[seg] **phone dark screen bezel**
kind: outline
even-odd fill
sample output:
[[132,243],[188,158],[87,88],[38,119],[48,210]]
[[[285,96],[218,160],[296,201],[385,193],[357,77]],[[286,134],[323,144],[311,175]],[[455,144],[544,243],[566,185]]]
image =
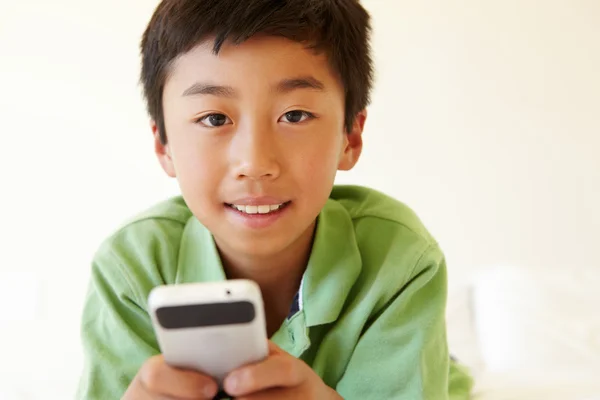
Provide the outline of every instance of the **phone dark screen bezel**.
[[230,302],[183,305],[156,308],[156,317],[161,326],[166,329],[176,329],[200,327],[206,327],[249,323],[253,321],[256,315],[255,309],[253,303],[246,301],[234,301]]

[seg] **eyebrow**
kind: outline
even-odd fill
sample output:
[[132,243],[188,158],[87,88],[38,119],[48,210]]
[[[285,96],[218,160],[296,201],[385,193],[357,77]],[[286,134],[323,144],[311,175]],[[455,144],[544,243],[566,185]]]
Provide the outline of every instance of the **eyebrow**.
[[[300,89],[310,89],[318,91],[325,91],[325,85],[317,79],[311,76],[303,76],[301,77],[285,79],[275,85],[275,91],[279,93],[288,93]],[[235,89],[229,86],[218,85],[207,83],[197,82],[183,92],[182,96],[211,95],[219,97],[233,98],[237,96]]]
[[207,83],[198,82],[194,84],[183,92],[183,96],[210,95],[221,97],[226,97],[231,98],[236,96],[236,92],[232,87],[228,86],[215,85]]
[[315,78],[311,76],[304,76],[296,78],[289,79],[285,79],[279,82],[276,86],[276,91],[280,93],[287,93],[299,89],[311,89],[319,91],[325,91],[325,86],[322,82]]

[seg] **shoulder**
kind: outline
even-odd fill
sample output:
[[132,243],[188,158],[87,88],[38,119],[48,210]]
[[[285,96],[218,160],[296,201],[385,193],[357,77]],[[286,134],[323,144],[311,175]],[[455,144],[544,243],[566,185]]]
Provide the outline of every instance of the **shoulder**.
[[186,224],[193,215],[181,197],[174,197],[157,204],[139,213],[127,221],[102,242],[95,254],[92,269],[93,278],[101,278],[107,284],[127,288],[134,296],[145,299],[149,290],[154,286],[174,281],[177,270],[177,258],[181,240]]
[[413,234],[417,238],[428,244],[435,245],[436,241],[413,210],[404,203],[376,190],[359,186],[334,186],[331,196],[331,199],[336,201],[346,209],[352,220],[356,222],[362,219],[369,220],[372,224],[384,226],[393,226],[397,229],[404,230]]
[[403,203],[379,191],[359,186],[335,186],[332,192],[331,199],[343,206],[352,221],[356,243],[360,253],[361,265],[361,274],[357,283],[364,285],[366,290],[376,288],[383,299],[389,299],[404,289],[417,276],[427,271],[427,275],[433,276],[445,268],[444,256],[437,242],[414,211]]
[[181,197],[177,196],[161,202],[141,212],[128,220],[104,241],[100,249],[107,249],[119,250],[125,247],[131,250],[137,250],[150,247],[168,242],[177,242],[181,235],[185,226],[192,215],[189,209]]

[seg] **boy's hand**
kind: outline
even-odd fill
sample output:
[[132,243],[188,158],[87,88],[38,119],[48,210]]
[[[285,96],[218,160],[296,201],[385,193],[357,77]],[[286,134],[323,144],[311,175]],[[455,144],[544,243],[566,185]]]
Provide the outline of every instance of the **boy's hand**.
[[152,399],[161,400],[197,400],[212,399],[217,393],[217,384],[213,379],[195,371],[177,369],[166,364],[162,355],[158,355],[150,358],[143,365],[123,396],[123,400],[148,400]]
[[317,400],[343,399],[336,392],[325,384],[321,379],[308,365],[285,352],[273,343],[269,341],[269,355],[267,359],[258,363],[239,368],[228,375],[224,382],[224,388],[226,392],[237,400],[271,400],[280,399],[291,400],[295,399],[302,400],[319,399]]

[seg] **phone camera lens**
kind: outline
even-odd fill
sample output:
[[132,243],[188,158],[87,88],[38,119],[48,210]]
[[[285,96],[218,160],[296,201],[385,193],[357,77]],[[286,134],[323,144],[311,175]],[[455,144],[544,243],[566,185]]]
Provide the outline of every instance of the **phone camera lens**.
[[231,292],[228,288],[226,291],[226,295],[229,296],[231,295]]

